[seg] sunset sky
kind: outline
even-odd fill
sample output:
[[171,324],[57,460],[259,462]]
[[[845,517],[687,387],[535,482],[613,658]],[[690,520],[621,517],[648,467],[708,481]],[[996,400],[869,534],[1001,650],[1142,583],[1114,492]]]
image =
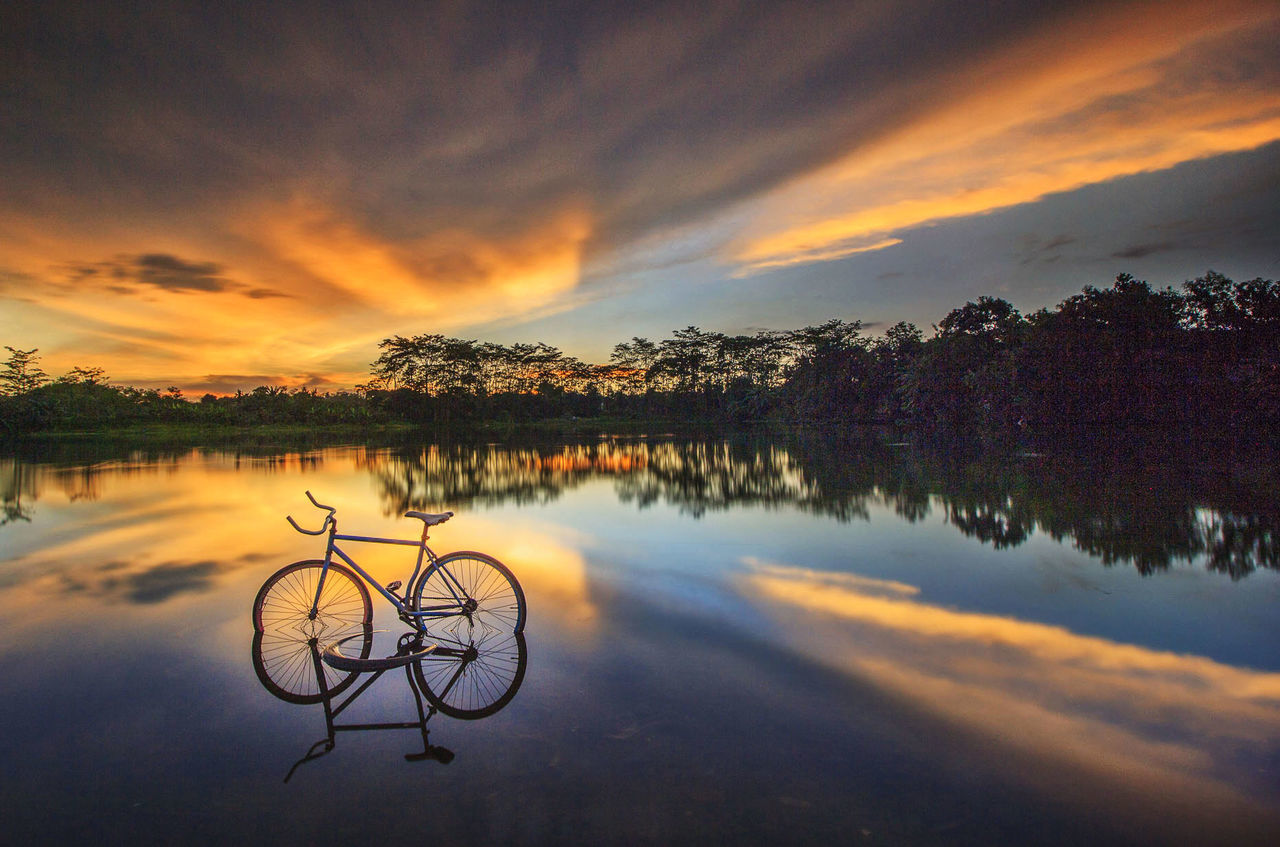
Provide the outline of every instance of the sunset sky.
[[793,328],[835,317],[862,320],[870,332],[904,319],[928,329],[949,310],[984,293],[1004,297],[1024,312],[1056,304],[1088,283],[1104,287],[1121,271],[1173,287],[1212,268],[1238,279],[1280,276],[1280,10],[1275,0],[1171,2],[504,3],[306,3],[114,3],[6,2],[0,12],[0,344],[38,350],[51,376],[77,365],[104,367],[114,383],[222,393],[269,383],[339,389],[365,381],[382,337],[431,332],[505,343],[542,340],[588,361],[606,361],[613,345],[636,335],[659,339],[688,324],[730,333]]

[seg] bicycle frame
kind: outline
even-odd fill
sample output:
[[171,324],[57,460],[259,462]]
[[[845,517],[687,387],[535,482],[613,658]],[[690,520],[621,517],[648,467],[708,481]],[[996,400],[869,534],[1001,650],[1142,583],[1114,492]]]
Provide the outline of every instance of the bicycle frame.
[[301,765],[325,755],[335,748],[337,732],[415,729],[420,730],[424,752],[405,754],[405,760],[414,761],[431,758],[446,764],[453,759],[453,753],[445,748],[431,745],[429,739],[428,721],[437,713],[436,707],[423,708],[422,695],[407,664],[405,670],[418,713],[418,721],[338,724],[335,719],[382,676],[385,670],[377,670],[354,691],[336,706],[326,683],[318,646],[312,641],[310,648],[312,663],[322,697],[327,737],[313,744],[306,754],[293,765],[283,780],[287,784]]
[[[456,603],[411,610],[406,603],[408,595],[422,570],[424,556],[428,562],[428,567],[439,566],[439,558],[427,545],[429,527],[424,525],[422,536],[418,541],[412,540],[338,534],[336,518],[331,516],[328,520],[329,526],[325,557],[310,615],[315,617],[328,570],[334,554],[390,602],[397,610],[401,619],[412,624],[419,630],[425,630],[424,619],[447,617],[464,611],[470,598],[460,583],[446,567],[440,566],[444,582]],[[404,585],[405,597],[401,598],[379,582],[337,545],[338,541],[418,547],[418,553],[413,572]]]

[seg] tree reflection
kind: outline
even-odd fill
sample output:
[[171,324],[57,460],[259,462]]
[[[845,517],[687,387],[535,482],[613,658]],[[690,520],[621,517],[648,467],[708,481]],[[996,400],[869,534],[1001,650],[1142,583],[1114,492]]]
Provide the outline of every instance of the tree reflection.
[[[1130,565],[1148,575],[1181,563],[1197,563],[1238,580],[1258,568],[1280,569],[1280,457],[1274,445],[1142,433],[1142,438],[1102,433],[1070,443],[976,446],[972,443],[894,443],[879,431],[859,430],[836,436],[806,434],[611,438],[579,442],[491,444],[459,443],[342,448],[358,467],[373,476],[386,514],[477,506],[544,504],[589,481],[610,480],[620,501],[644,509],[660,503],[695,517],[736,508],[795,509],[844,522],[867,519],[873,508],[887,508],[909,523],[938,515],[962,534],[999,549],[1017,547],[1039,532],[1110,564]],[[333,452],[202,448],[132,450],[114,446],[93,457],[65,455],[0,459],[0,526],[31,520],[41,492],[56,491],[71,500],[97,499],[103,480],[111,476],[166,473],[193,459],[232,459],[234,468],[269,474],[317,471]],[[186,570],[161,573],[136,599],[166,595],[204,577],[196,560]]]
[[[922,521],[936,510],[961,533],[998,549],[1017,547],[1039,531],[1110,564],[1128,564],[1149,575],[1181,562],[1196,562],[1239,579],[1259,567],[1280,569],[1280,510],[1268,493],[1277,490],[1275,451],[1259,444],[1221,449],[1214,445],[1117,440],[1070,445],[1039,453],[1020,448],[946,444],[894,445],[875,432],[861,432],[840,437],[615,439],[569,445],[432,447],[367,452],[362,464],[376,479],[387,514],[468,504],[544,503],[591,480],[612,479],[619,500],[642,509],[661,502],[694,517],[738,507],[792,508],[845,521],[868,519],[871,506],[887,507],[908,522]],[[1223,472],[1251,468],[1251,475]]]
[[31,465],[18,460],[2,459],[0,463],[0,527],[16,521],[31,522],[31,504],[36,498],[36,476]]

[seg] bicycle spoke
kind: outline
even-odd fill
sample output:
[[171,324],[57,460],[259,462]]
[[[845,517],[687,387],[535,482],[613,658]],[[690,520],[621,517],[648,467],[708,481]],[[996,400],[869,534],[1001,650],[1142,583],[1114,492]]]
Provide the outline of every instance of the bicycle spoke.
[[[261,682],[273,695],[292,702],[319,702],[322,697],[313,651],[322,651],[330,642],[355,634],[365,633],[363,652],[366,657],[372,644],[371,605],[367,591],[356,576],[343,567],[330,565],[317,603],[315,595],[325,563],[315,560],[288,566],[270,577],[260,590],[254,606],[254,666]],[[344,673],[323,665],[320,670],[331,694],[338,693],[354,681],[356,675]],[[310,615],[313,603],[317,605],[315,618]]]

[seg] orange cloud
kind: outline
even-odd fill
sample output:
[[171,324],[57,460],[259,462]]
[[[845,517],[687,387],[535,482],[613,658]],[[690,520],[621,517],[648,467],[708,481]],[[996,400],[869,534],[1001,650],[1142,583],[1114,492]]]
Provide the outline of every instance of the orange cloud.
[[[946,219],[989,212],[1122,176],[1166,168],[1198,158],[1255,148],[1280,138],[1280,91],[1232,67],[1230,58],[1247,50],[1251,33],[1280,25],[1275,5],[1242,3],[1210,8],[1201,3],[1162,7],[1121,7],[1096,18],[1060,23],[964,70],[933,90],[903,93],[904,99],[925,98],[931,103],[916,119],[760,200],[750,213],[754,221],[727,250],[726,260],[738,266],[740,275],[798,263],[825,261],[900,244],[902,230]],[[1207,61],[1224,65],[1221,75],[1204,73],[1201,66]]]
[[1068,765],[1134,793],[1153,783],[1173,795],[1202,803],[1210,797],[1227,807],[1256,815],[1268,788],[1237,767],[1280,736],[1280,674],[1228,665],[1205,657],[1172,653],[1073,632],[1063,627],[926,603],[918,589],[892,581],[750,562],[753,567],[741,580],[741,590],[765,611],[781,641],[797,651],[873,685],[1008,750],[1050,765]]
[[554,212],[526,230],[503,237],[487,237],[460,226],[434,230],[417,239],[391,242],[325,204],[300,197],[280,208],[269,206],[249,218],[245,234],[259,241],[267,253],[296,268],[300,276],[318,280],[365,306],[391,314],[427,315],[447,326],[493,318],[512,311],[520,311],[575,288],[579,280],[583,245],[591,231],[586,215],[572,208]]
[[0,222],[0,239],[9,280],[0,280],[22,331],[5,331],[6,343],[41,347],[44,368],[53,375],[87,363],[105,368],[114,381],[149,385],[160,373],[164,382],[195,388],[217,381],[220,374],[275,374],[269,382],[293,386],[319,383],[341,389],[365,381],[380,339],[399,332],[444,331],[554,308],[579,285],[584,244],[591,231],[586,214],[567,207],[511,235],[487,236],[461,226],[433,231],[409,243],[390,240],[320,202],[298,199],[290,203],[261,205],[249,210],[213,209],[193,234],[181,222],[103,228],[92,235],[71,222],[38,221],[15,214]]

